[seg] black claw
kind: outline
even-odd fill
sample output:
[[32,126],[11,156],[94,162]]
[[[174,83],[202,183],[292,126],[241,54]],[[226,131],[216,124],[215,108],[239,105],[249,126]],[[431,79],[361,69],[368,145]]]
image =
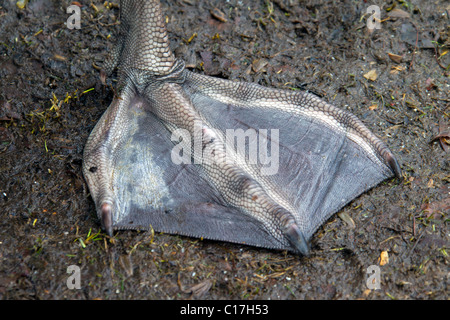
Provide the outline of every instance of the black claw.
[[308,256],[310,251],[309,243],[308,242],[304,236],[302,231],[298,228],[296,224],[291,224],[288,228],[286,232],[286,236],[290,242],[293,247],[304,256]]
[[100,79],[102,84],[105,85],[106,85],[106,80],[107,76],[106,72],[102,69],[100,72]]
[[401,178],[402,174],[401,169],[399,164],[395,158],[392,154],[389,154],[386,156],[386,160],[396,177]]
[[103,203],[101,207],[101,211],[102,223],[103,227],[108,235],[111,236],[113,235],[112,220],[112,209],[110,204],[106,203]]

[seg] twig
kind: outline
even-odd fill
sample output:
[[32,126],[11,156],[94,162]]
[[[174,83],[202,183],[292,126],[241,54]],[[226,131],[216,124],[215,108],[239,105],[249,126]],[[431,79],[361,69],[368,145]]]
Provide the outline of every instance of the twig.
[[426,230],[425,228],[423,231],[417,239],[415,243],[410,251],[408,255],[408,257],[412,254],[415,248],[421,239],[424,234]]
[[439,66],[445,70],[448,69],[444,66],[443,66],[439,60],[438,55],[439,57],[439,51],[438,49],[439,45],[436,40],[436,42],[434,48],[435,54],[435,58]]
[[418,33],[418,29],[414,22],[410,21],[412,22],[412,24],[416,30],[416,41],[414,49],[412,55],[412,59],[410,65],[410,70],[412,70],[413,65],[415,56],[415,52],[418,46],[418,41],[419,37]]

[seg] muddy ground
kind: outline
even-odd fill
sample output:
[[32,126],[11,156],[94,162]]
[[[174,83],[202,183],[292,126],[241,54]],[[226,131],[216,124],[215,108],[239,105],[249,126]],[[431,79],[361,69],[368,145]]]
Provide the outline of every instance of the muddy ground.
[[[289,253],[149,232],[118,231],[112,239],[102,232],[81,169],[83,148],[90,132],[113,98],[112,86],[101,86],[98,69],[115,41],[118,14],[117,6],[105,7],[104,1],[82,1],[81,30],[66,28],[68,1],[31,0],[24,9],[19,9],[14,1],[0,0],[0,299],[401,299],[449,299],[449,269],[450,149],[449,143],[450,87],[449,83],[450,7],[447,1],[370,1],[295,0],[259,1],[185,0],[162,1],[173,50],[193,71],[225,78],[254,82],[270,87],[312,91],[338,106],[351,111],[388,144],[401,163],[403,178],[386,181],[353,201],[341,211],[350,220],[334,215],[313,235],[311,256],[302,258]],[[368,30],[366,8],[371,4],[380,5],[381,29]],[[367,287],[368,269],[372,264],[380,268],[381,289],[371,290]],[[67,268],[72,265],[81,267],[80,289],[69,289]]]

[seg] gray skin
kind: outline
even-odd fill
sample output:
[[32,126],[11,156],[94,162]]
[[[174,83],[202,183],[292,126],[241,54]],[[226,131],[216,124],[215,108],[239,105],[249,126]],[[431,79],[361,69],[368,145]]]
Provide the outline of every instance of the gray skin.
[[231,242],[308,254],[310,239],[319,226],[354,198],[393,175],[401,176],[400,168],[391,151],[354,116],[323,101],[311,93],[277,90],[253,84],[217,79],[188,71],[181,60],[176,59],[171,51],[159,1],[125,1],[121,2],[121,26],[117,44],[101,73],[102,82],[117,67],[119,76],[118,94],[91,133],[84,150],[83,171],[103,227],[110,236],[118,229],[151,229],[160,232]]

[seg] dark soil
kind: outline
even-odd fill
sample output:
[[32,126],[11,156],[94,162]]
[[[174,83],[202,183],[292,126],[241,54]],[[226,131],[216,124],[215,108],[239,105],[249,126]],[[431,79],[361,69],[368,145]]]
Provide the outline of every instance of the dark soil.
[[[289,253],[157,233],[124,231],[109,239],[101,229],[81,169],[83,148],[90,132],[113,98],[113,87],[100,85],[98,69],[113,45],[117,30],[118,7],[106,8],[103,0],[79,1],[82,5],[81,30],[66,28],[68,1],[31,0],[24,9],[19,9],[14,1],[0,0],[0,299],[184,299],[188,298],[221,299],[449,299],[449,269],[450,153],[449,141],[450,89],[449,79],[450,7],[446,1],[372,1],[381,7],[381,28],[370,32],[367,26],[366,1],[297,0],[229,0],[183,0],[163,1],[172,47],[178,58],[184,59],[191,70],[223,78],[254,82],[271,87],[313,91],[327,101],[353,112],[375,133],[388,144],[401,163],[404,177],[386,181],[355,200],[342,210],[343,219],[335,215],[317,231],[312,240],[312,255],[304,258]],[[380,266],[381,290],[370,290],[366,284],[370,265]],[[72,265],[81,267],[81,289],[69,289],[67,268]],[[376,69],[376,79],[370,80],[363,76]],[[389,260],[379,259],[387,253]]]

